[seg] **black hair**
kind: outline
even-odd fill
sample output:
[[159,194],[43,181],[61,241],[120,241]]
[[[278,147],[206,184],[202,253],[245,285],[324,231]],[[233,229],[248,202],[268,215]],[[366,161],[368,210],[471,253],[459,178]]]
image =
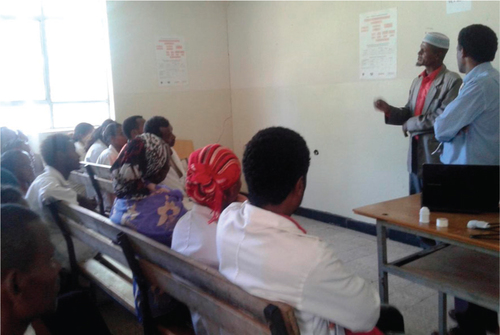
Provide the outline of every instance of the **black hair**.
[[13,149],[15,150],[11,150],[4,152],[1,156],[1,163],[0,163],[2,168],[6,169],[15,174],[16,171],[18,167],[19,161],[19,157],[20,157],[27,154],[26,152],[18,149]]
[[123,126],[122,125],[118,123],[112,123],[108,125],[103,132],[103,138],[105,143],[110,143],[112,137],[116,137],[118,132],[118,129]]
[[281,204],[292,191],[299,179],[306,176],[309,167],[310,159],[309,150],[305,141],[297,132],[283,127],[272,127],[260,131],[254,136],[247,145],[243,157],[243,169],[249,192],[248,198],[253,205],[260,207],[270,204],[275,205]]
[[498,41],[497,36],[491,28],[480,24],[473,24],[462,29],[459,34],[458,41],[459,48],[461,48],[465,51],[466,55],[470,57],[475,61],[479,63],[490,62],[494,60],[498,45]]
[[38,250],[37,236],[44,227],[39,216],[31,210],[22,206],[15,204],[6,204],[1,206],[1,267],[2,277],[6,272],[6,270],[14,269],[18,269],[25,272],[31,268]]
[[169,121],[165,118],[161,116],[155,116],[148,120],[147,120],[144,126],[144,132],[147,133],[151,133],[161,138],[163,138],[162,136],[161,127],[169,127],[170,125]]
[[1,204],[8,204],[6,203],[22,205],[23,206],[29,208],[29,206],[24,197],[19,189],[10,185],[2,185],[1,188]]
[[110,124],[116,122],[110,119],[106,119],[102,124],[102,125],[95,129],[91,136],[91,137],[87,144],[84,151],[88,151],[91,146],[97,141],[100,140],[106,144],[107,146],[110,143],[106,143],[103,138],[103,133],[106,127]]
[[93,131],[94,131],[94,126],[88,123],[82,122],[84,123],[80,123],[75,127],[73,137],[73,142],[77,142],[81,140],[88,134]]
[[138,129],[138,125],[137,120],[143,118],[143,117],[139,115],[134,115],[136,116],[132,116],[124,120],[123,125],[123,131],[128,140],[131,140],[132,138],[132,133],[131,135],[132,130],[137,129]]
[[70,146],[73,146],[70,137],[64,134],[57,133],[49,136],[43,141],[40,147],[41,154],[43,159],[47,165],[52,166],[56,165],[56,156],[57,152],[66,153],[70,150]]

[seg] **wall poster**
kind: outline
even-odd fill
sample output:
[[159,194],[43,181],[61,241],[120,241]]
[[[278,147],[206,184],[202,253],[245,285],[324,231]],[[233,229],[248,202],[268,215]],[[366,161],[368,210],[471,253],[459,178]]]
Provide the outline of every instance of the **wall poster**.
[[188,85],[188,76],[186,54],[185,45],[182,38],[158,38],[156,44],[156,55],[159,85],[160,86],[173,86]]
[[379,11],[360,14],[360,79],[388,79],[396,77],[397,69],[397,8],[392,8]]

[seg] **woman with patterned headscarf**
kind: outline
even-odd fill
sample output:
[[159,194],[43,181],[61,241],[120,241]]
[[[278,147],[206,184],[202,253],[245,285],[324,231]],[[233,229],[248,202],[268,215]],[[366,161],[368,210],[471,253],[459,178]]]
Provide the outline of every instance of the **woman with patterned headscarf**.
[[173,229],[177,222],[186,212],[182,203],[183,197],[181,192],[177,190],[172,190],[163,185],[158,185],[165,177],[169,169],[169,151],[166,143],[161,139],[153,134],[145,133],[128,142],[111,168],[115,193],[117,198],[110,213],[110,220],[115,223],[129,227],[165,245],[170,246]]
[[216,248],[216,224],[220,214],[228,205],[237,200],[241,185],[241,165],[237,157],[232,151],[217,144],[207,146],[192,153],[189,158],[186,182],[186,191],[188,195],[195,203],[191,211],[181,218],[175,228],[172,243],[172,249],[191,257],[205,264],[218,269],[218,262]]

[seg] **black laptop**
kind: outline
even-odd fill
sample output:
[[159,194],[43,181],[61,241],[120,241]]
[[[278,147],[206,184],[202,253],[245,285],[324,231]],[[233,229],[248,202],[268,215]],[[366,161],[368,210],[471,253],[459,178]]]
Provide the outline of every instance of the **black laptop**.
[[423,164],[423,190],[421,199],[422,205],[428,207],[431,211],[450,212],[476,213],[487,212],[499,212],[500,190],[500,166],[467,165]]

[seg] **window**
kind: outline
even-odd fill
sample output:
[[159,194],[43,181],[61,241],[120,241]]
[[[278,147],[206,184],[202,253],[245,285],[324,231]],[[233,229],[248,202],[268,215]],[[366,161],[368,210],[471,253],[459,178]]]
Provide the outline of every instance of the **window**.
[[81,121],[97,125],[112,115],[110,61],[105,0],[68,1],[64,0],[16,0],[14,1],[0,1],[0,43],[2,50],[0,54],[0,115],[1,125],[31,133],[57,128],[72,128]]

